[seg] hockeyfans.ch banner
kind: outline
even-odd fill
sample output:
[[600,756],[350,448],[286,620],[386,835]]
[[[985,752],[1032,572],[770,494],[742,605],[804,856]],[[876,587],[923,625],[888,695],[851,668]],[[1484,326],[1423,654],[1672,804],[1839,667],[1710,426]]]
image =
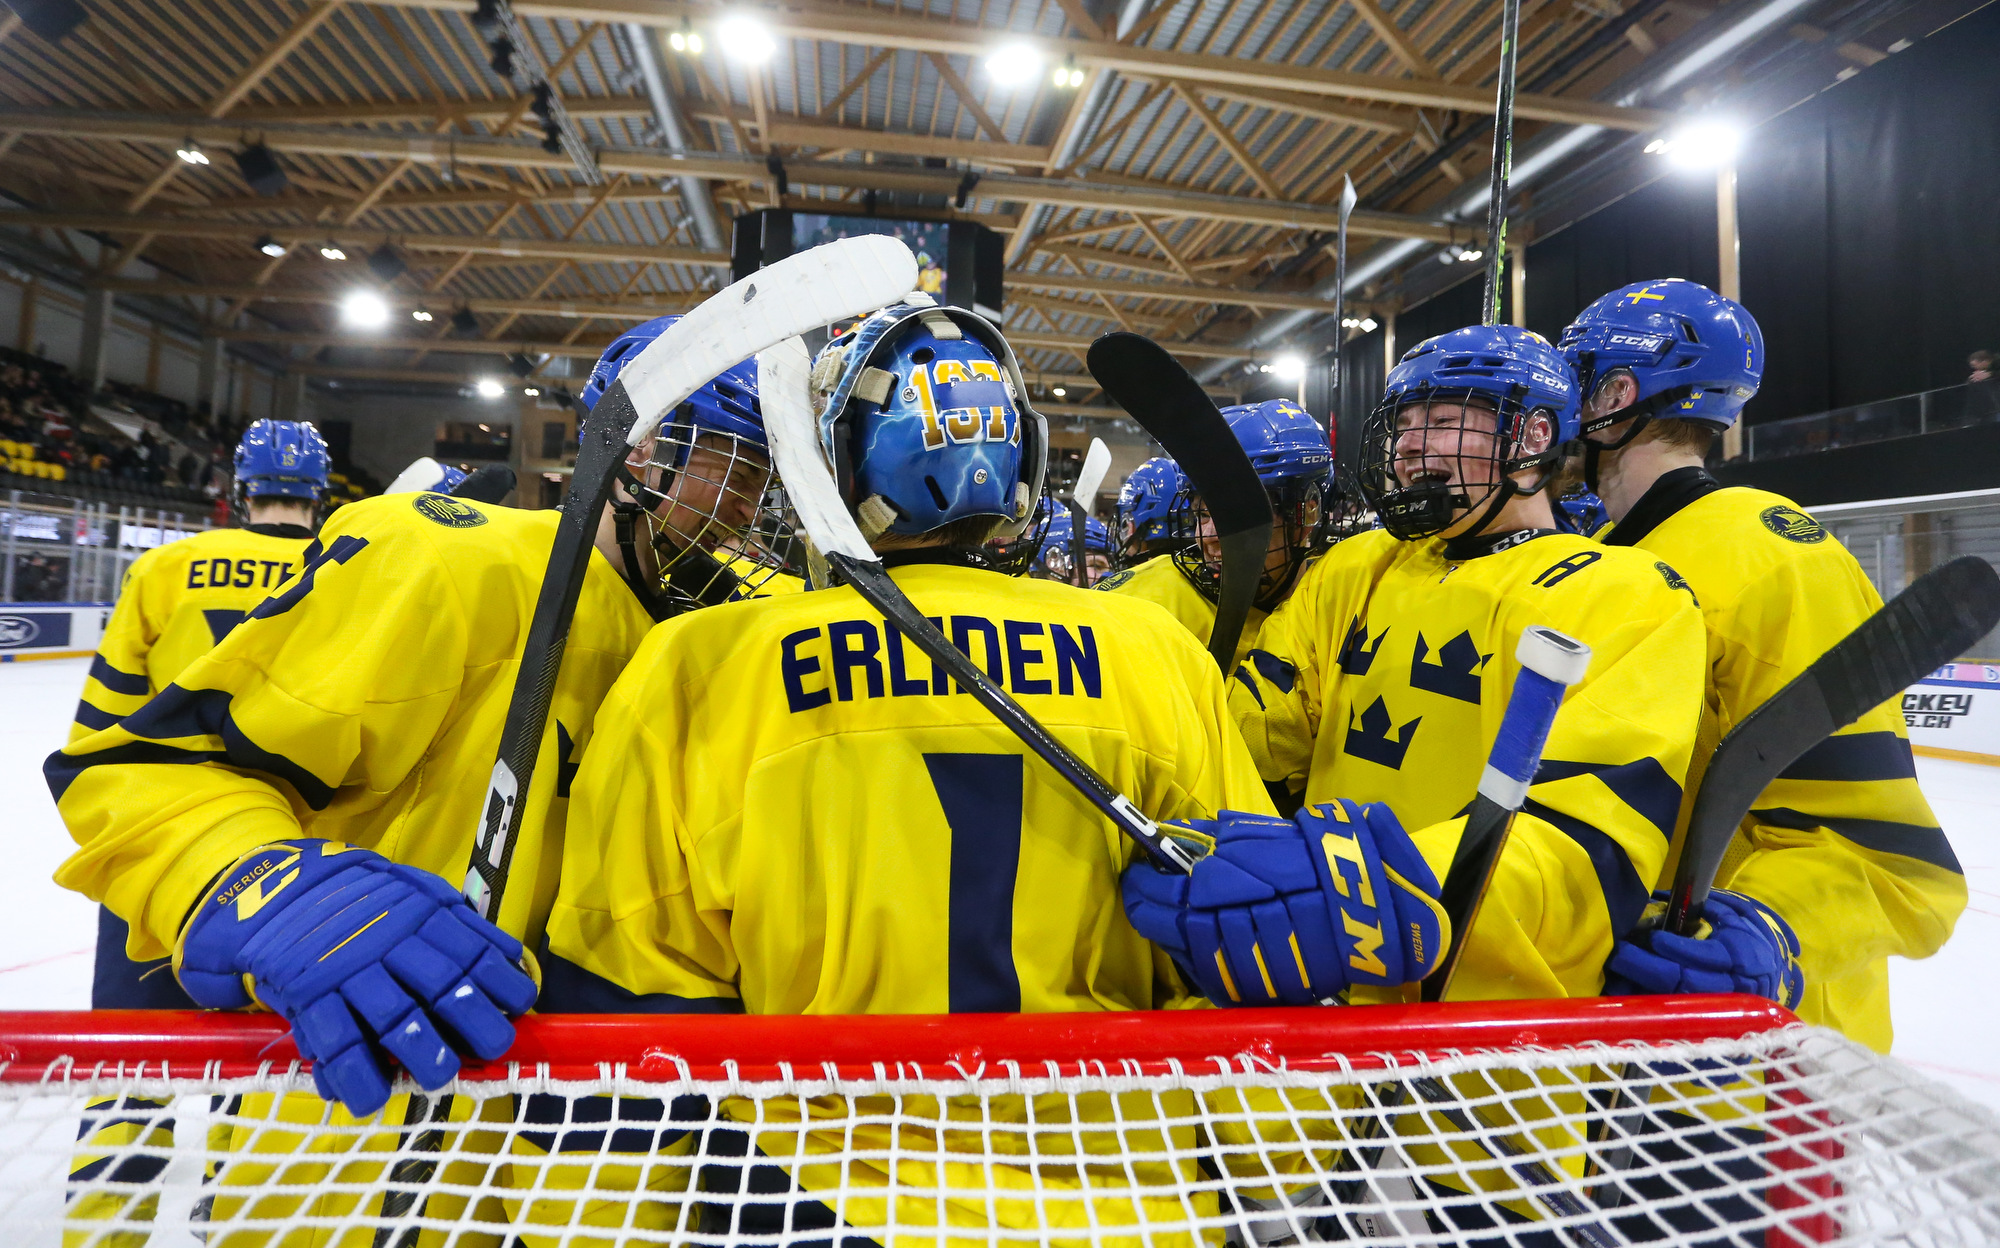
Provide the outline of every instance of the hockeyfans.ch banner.
[[1981,760],[2000,764],[2000,665],[1973,663],[1947,664],[1903,693],[1902,706],[1913,746],[1983,756]]

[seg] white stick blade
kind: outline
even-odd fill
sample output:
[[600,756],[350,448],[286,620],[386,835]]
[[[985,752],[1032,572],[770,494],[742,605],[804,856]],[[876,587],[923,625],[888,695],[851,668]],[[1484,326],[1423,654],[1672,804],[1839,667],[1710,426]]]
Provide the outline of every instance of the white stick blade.
[[810,392],[810,358],[802,341],[795,337],[757,353],[759,396],[774,464],[800,525],[819,552],[844,554],[859,560],[877,560],[839,496],[837,486],[822,456]]
[[638,446],[665,415],[722,371],[774,345],[824,325],[872,312],[899,300],[917,286],[915,255],[898,239],[872,235],[837,240],[793,255],[762,269],[710,296],[645,348],[619,375],[639,416],[626,441]]
[[1111,465],[1112,456],[1102,439],[1093,437],[1083,461],[1072,497],[1089,512]]
[[1353,210],[1356,205],[1358,198],[1350,176],[1343,174],[1343,188],[1339,201],[1339,215],[1344,220]]

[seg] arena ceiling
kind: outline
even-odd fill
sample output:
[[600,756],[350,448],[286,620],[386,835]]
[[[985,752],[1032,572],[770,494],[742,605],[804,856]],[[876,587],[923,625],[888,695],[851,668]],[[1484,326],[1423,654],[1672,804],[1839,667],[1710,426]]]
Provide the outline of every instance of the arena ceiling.
[[[1092,336],[1119,326],[1146,332],[1206,366],[1270,354],[1242,344],[1267,317],[1324,313],[1342,174],[1359,189],[1350,255],[1396,240],[1479,247],[1480,219],[1450,213],[1485,183],[1500,0],[950,0],[712,5],[678,0],[518,0],[505,15],[458,0],[84,0],[85,21],[54,43],[0,14],[0,188],[18,207],[0,219],[67,248],[105,286],[170,300],[215,333],[282,352],[299,372],[390,380],[462,376],[519,353],[540,363],[589,356],[625,325],[686,306],[727,279],[729,216],[765,206],[979,221],[1007,235],[1007,326],[1032,374],[1081,386],[1081,351]],[[1656,66],[1687,62],[1733,20],[1781,5],[1796,18],[1808,0],[1523,0],[1519,140],[1572,132],[1627,138],[1670,126],[1669,108],[1634,106],[1629,86]],[[355,285],[372,281],[390,296],[389,325],[366,335],[343,326],[337,304]],[[285,176],[277,194],[254,193],[233,155],[253,143],[268,148]],[[1732,54],[1675,79],[1668,107],[1685,108],[1732,73]],[[1783,37],[1818,41],[1858,65],[1885,53],[1793,19]],[[1022,82],[998,83],[988,59],[1004,48],[1037,66]],[[761,64],[739,56],[742,15],[762,25],[771,53]],[[369,277],[364,257],[385,246],[408,266],[385,285]],[[662,126],[647,87],[648,44],[673,121]],[[85,230],[113,245],[88,263],[64,231]],[[494,37],[519,41],[508,77],[490,65]],[[140,256],[174,280],[116,277]]]

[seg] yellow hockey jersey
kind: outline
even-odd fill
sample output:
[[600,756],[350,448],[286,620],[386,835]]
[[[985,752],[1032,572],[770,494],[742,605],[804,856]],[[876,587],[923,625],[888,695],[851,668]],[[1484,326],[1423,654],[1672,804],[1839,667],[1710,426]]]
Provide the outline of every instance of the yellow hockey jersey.
[[[1515,645],[1526,626],[1544,624],[1592,646],[1588,676],[1565,696],[1534,787],[1500,862],[1452,989],[1453,1000],[1596,995],[1613,941],[1636,923],[1664,862],[1700,717],[1703,636],[1693,597],[1670,569],[1650,556],[1606,549],[1578,535],[1531,531],[1449,548],[1444,541],[1400,542],[1378,529],[1345,539],[1306,571],[1293,595],[1270,617],[1230,689],[1231,706],[1263,775],[1315,802],[1337,797],[1389,803],[1441,879],[1446,874],[1516,674]],[[1356,1000],[1395,998],[1397,989],[1355,993]]]
[[[1754,896],[1782,914],[1800,938],[1806,989],[1798,1014],[1886,1053],[1892,1041],[1886,956],[1926,957],[1942,946],[1968,900],[1964,875],[1917,782],[1905,722],[1894,700],[1874,709],[1795,762],[1755,801],[1718,873],[1716,885]],[[1707,715],[1681,818],[1683,828],[1712,745],[1883,604],[1854,557],[1817,522],[1783,496],[1746,488],[1722,488],[1700,468],[1667,473],[1602,540],[1659,556],[1684,576],[1699,599],[1708,634]]]
[[[521,511],[426,493],[366,499],[340,509],[305,553],[303,569],[143,709],[51,756],[44,771],[78,849],[57,872],[57,882],[103,902],[131,925],[129,955],[141,960],[166,956],[190,907],[217,873],[254,847],[298,835],[344,840],[455,881],[463,878],[523,645],[559,514]],[[593,552],[553,699],[549,725],[524,810],[501,926],[531,942],[538,937],[557,882],[568,781],[604,694],[651,623],[607,561]]]
[[[550,967],[563,960],[642,998],[632,1009],[734,1008],[776,1014],[1104,1011],[1194,1006],[1166,957],[1131,928],[1122,911],[1118,876],[1138,852],[1124,836],[849,588],[845,587],[706,609],[657,627],[607,699],[577,781],[562,889],[549,924]],[[892,572],[900,588],[1024,707],[1152,817],[1206,817],[1223,807],[1270,812],[1269,800],[1232,725],[1216,666],[1185,630],[1152,604],[963,567],[913,562]],[[1160,1102],[1150,1093],[923,1104],[982,1133],[992,1165],[952,1161],[933,1179],[960,1191],[949,1202],[907,1202],[894,1213],[900,1222],[967,1227],[962,1243],[986,1243],[988,1226],[1129,1227],[1140,1218],[1109,1167],[1082,1181],[1076,1155],[1163,1151]],[[771,1156],[900,1149],[898,1166],[930,1170],[917,1125],[812,1128],[829,1106],[763,1103],[757,1142]],[[886,1159],[794,1168],[807,1190],[848,1185],[843,1216],[857,1227],[883,1226],[891,1213],[865,1189],[886,1182]],[[1199,1181],[1191,1167],[1161,1161],[1131,1163],[1149,1185]],[[1193,1146],[1193,1098],[1170,1094],[1176,1146]],[[750,1122],[750,1108],[725,1101],[724,1112]],[[1041,1170],[1042,1196],[1032,1193],[1028,1168]],[[1155,1214],[1180,1216],[1170,1199]]]
[[[311,536],[293,526],[259,526],[260,531],[245,528],[208,530],[144,553],[128,567],[116,605],[89,670],[68,740],[73,742],[119,721],[173,681],[191,663],[214,646],[259,603],[298,571]],[[298,536],[279,535],[280,527],[297,532]]]
[[[1189,582],[1170,555],[1160,555],[1135,568],[1118,571],[1098,582],[1094,589],[1126,595],[1158,604],[1188,629],[1205,648],[1210,643],[1216,611],[1215,605]],[[1254,645],[1267,613],[1253,607],[1246,619],[1236,650],[1233,663],[1241,664]]]

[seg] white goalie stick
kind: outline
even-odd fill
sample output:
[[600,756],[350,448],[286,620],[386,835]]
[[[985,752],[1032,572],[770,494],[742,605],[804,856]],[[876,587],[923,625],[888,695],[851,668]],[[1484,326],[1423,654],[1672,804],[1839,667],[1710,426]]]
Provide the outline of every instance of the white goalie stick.
[[[497,923],[519,830],[520,802],[530,789],[559,671],[600,519],[618,471],[632,450],[650,438],[664,417],[725,369],[770,346],[828,324],[873,312],[915,290],[919,275],[914,256],[901,241],[883,236],[863,236],[824,244],[779,261],[715,293],[661,334],[622,370],[582,423],[579,455],[531,620],[463,890],[480,915]],[[375,1248],[387,1245],[391,1221],[405,1216],[435,1173],[442,1136],[426,1129],[392,1171]],[[433,1110],[425,1096],[412,1095],[404,1121],[442,1122],[449,1117],[450,1097],[441,1097]],[[414,1243],[417,1228],[409,1227],[399,1243]]]
[[1111,454],[1102,439],[1093,437],[1083,460],[1068,506],[1072,518],[1071,565],[1072,583],[1081,586],[1088,586],[1087,551],[1087,529],[1088,519],[1103,480],[1111,464]]
[[1017,737],[1163,866],[1184,873],[1191,871],[1195,858],[1057,739],[940,632],[905,596],[865,540],[842,500],[821,453],[808,388],[808,359],[803,343],[793,339],[758,354],[759,390],[773,460],[803,530],[831,570],[887,621],[953,677]]

